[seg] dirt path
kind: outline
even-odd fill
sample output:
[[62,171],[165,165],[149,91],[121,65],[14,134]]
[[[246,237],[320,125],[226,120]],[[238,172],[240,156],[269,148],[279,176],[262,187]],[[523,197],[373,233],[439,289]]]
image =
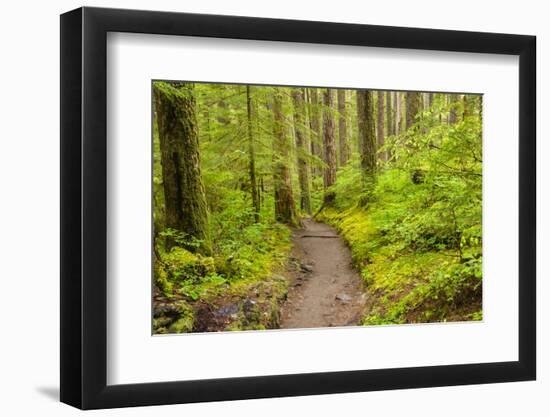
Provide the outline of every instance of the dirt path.
[[294,278],[285,304],[282,309],[281,323],[280,328],[307,328],[354,325],[359,324],[366,297],[363,291],[362,281],[356,270],[352,267],[350,250],[332,227],[309,219],[304,219],[304,230],[296,231],[294,235],[294,259],[295,267],[293,272]]

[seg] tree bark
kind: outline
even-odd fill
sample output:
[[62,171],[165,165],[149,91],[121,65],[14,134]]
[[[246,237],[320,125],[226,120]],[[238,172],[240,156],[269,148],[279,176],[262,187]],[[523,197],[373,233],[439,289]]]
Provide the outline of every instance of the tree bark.
[[[378,89],[377,96],[377,149],[381,149],[384,145],[384,92],[379,90]],[[377,154],[381,160],[385,161],[387,160],[385,151]]]
[[427,109],[430,109],[433,103],[434,95],[434,93],[427,93]]
[[356,125],[355,119],[357,114],[356,105],[356,91],[353,90],[349,92],[349,103],[347,119],[348,132],[348,136],[350,152],[350,159],[352,155],[352,149],[358,149],[358,146],[355,141],[354,137],[354,133],[356,130]]
[[414,123],[417,115],[420,109],[420,93],[416,92],[406,92],[406,128],[409,129]]
[[326,88],[323,93],[323,102],[324,106],[323,119],[323,130],[324,160],[325,164],[323,180],[324,188],[324,201],[325,205],[333,202],[335,198],[334,192],[327,190],[336,182],[336,149],[334,129],[334,119],[333,115],[334,103],[334,95],[332,89]]
[[376,177],[376,137],[374,123],[374,106],[372,92],[368,90],[361,90],[357,92],[357,114],[360,156],[361,162],[361,168],[364,184],[366,191],[371,191],[374,185]]
[[260,205],[260,200],[259,191],[257,186],[255,162],[255,151],[254,140],[253,125],[252,104],[251,89],[248,84],[246,87],[247,111],[247,125],[248,139],[249,173],[251,195],[254,212],[254,219],[255,223],[259,223]]
[[386,120],[387,132],[387,136],[392,136],[396,133],[394,133],[395,127],[393,120],[392,98],[392,97],[394,93],[388,91],[387,93],[386,91]]
[[350,148],[347,135],[347,121],[346,98],[346,90],[339,89],[337,93],[338,105],[338,114],[339,112],[338,121],[339,137],[340,165],[342,166],[346,164],[349,159],[350,155]]
[[[310,125],[312,133],[310,138],[311,154],[321,159],[322,159],[322,154],[321,146],[322,142],[321,133],[321,125],[320,106],[317,89],[313,88],[308,89],[310,100],[310,110],[309,114],[310,118]],[[314,165],[312,168],[312,175],[320,175],[320,169]]]
[[[203,253],[211,253],[211,247],[209,234],[208,213],[203,182],[201,176],[199,145],[197,128],[196,107],[194,92],[194,85],[190,83],[163,83],[154,87],[154,94],[160,145],[165,205],[165,227],[179,232],[196,239],[200,242],[198,249]],[[166,250],[170,250],[176,243],[175,239],[171,237],[166,239],[165,246]],[[195,250],[195,246],[189,245],[188,250]]]
[[292,91],[292,95],[294,110],[294,124],[296,143],[297,155],[298,175],[300,187],[300,206],[301,210],[311,215],[310,189],[309,184],[309,177],[307,161],[305,157],[307,141],[306,142],[305,115],[305,108],[304,93],[303,89],[295,89]]
[[395,103],[395,135],[399,135],[401,132],[402,109],[402,100],[401,93],[399,92],[395,92],[395,97],[394,95]]
[[275,89],[273,96],[274,129],[273,148],[273,173],[274,185],[275,217],[276,221],[288,224],[295,224],[296,215],[295,214],[295,203],[293,198],[291,178],[288,163],[289,150],[286,140],[283,111],[282,106],[282,94],[280,89]]

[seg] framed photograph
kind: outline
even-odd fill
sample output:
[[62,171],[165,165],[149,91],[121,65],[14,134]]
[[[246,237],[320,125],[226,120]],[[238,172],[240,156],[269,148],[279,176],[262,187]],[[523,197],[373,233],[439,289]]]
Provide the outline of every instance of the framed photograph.
[[61,402],[87,409],[533,380],[536,374],[535,259],[535,37],[531,36],[84,7],[61,15]]

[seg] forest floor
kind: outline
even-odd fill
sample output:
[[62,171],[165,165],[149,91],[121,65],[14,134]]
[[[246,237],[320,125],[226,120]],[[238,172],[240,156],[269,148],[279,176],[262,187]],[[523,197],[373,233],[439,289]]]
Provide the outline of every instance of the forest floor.
[[352,265],[351,253],[344,241],[331,226],[308,219],[302,219],[303,228],[295,231],[293,237],[294,247],[291,260],[297,265],[291,273],[293,277],[291,282],[287,300],[282,308],[280,328],[309,328],[339,326],[360,325],[366,300],[362,279]]

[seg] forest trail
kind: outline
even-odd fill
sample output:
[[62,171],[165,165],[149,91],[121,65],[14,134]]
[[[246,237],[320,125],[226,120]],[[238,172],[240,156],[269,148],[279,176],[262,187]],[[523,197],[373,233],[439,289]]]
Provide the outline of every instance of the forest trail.
[[304,228],[296,231],[293,237],[294,245],[294,251],[293,255],[296,262],[296,268],[293,272],[294,278],[289,291],[287,300],[282,309],[280,328],[307,328],[358,325],[361,319],[366,297],[364,292],[361,278],[358,273],[353,267],[350,251],[335,229],[325,224],[308,219],[303,219]]

